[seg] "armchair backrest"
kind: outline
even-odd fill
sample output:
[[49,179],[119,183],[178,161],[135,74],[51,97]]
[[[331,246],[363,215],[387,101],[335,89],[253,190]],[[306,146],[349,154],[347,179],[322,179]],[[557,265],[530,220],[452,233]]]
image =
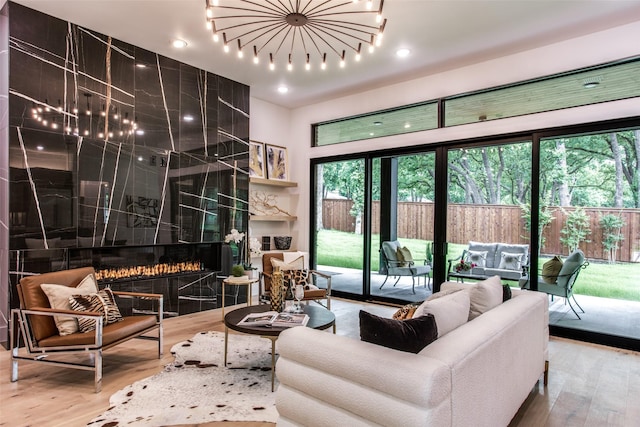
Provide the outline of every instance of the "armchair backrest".
[[397,240],[393,241],[384,241],[382,244],[382,251],[387,261],[398,261],[397,255],[397,251],[400,246],[400,242]]
[[561,287],[571,289],[585,261],[585,254],[579,249],[577,249],[569,255],[565,260],[559,273],[557,279],[556,284]]
[[[23,277],[17,287],[20,304],[20,308],[24,309],[41,308],[51,308],[50,304],[46,295],[40,286],[42,284],[55,284],[75,287],[89,274],[95,274],[94,267],[84,267],[75,269],[59,271],[30,276]],[[35,339],[38,340],[59,334],[53,316],[46,316],[30,315],[31,328]]]

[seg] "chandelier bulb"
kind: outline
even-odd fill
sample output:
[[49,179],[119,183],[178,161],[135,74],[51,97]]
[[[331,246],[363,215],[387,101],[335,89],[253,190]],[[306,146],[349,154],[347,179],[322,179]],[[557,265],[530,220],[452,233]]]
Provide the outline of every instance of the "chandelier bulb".
[[371,0],[367,0],[367,4],[366,6],[368,10],[371,10],[373,6],[373,1]]
[[240,39],[237,39],[238,49],[238,58],[243,58],[243,54],[242,47]]

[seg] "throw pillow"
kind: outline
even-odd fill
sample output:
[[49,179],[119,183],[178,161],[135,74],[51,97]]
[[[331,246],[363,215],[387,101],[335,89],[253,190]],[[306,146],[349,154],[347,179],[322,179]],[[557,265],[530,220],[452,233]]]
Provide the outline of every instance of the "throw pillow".
[[309,270],[305,269],[286,269],[282,270],[283,278],[285,286],[290,286],[293,279],[295,282],[295,284],[310,285],[311,274],[309,274]]
[[557,277],[562,268],[563,264],[562,260],[559,256],[555,256],[555,257],[551,259],[543,264],[542,273],[542,277],[545,282],[551,284],[556,284]]
[[511,299],[512,295],[511,289],[509,285],[505,284],[503,286],[503,302],[507,301],[507,300]]
[[503,302],[503,289],[500,277],[496,275],[470,286],[470,302],[469,321],[499,305]]
[[271,258],[272,267],[276,268],[280,268],[281,271],[286,270],[300,270],[304,269],[304,258],[305,257],[301,256],[288,263],[281,260],[275,258]]
[[[103,314],[103,325],[107,325],[113,323],[123,320],[120,312],[115,301],[115,299],[111,289],[106,288],[95,293],[87,295],[74,295],[69,298],[69,302],[73,311],[84,312],[98,312]],[[94,330],[96,326],[95,320],[87,318],[81,318],[77,320],[80,332],[88,332]]]
[[410,319],[413,317],[418,305],[414,304],[407,304],[402,307],[393,314],[392,319],[399,320],[403,320]]
[[446,294],[437,298],[427,300],[416,309],[413,318],[418,318],[422,316],[429,315],[434,316],[436,322],[439,338],[462,325],[468,321],[470,308],[470,294],[468,290],[461,290],[457,289],[452,291],[446,291]]
[[375,344],[406,352],[417,353],[429,344],[437,339],[438,333],[435,318],[431,315],[427,315],[417,318],[402,320],[387,319],[372,314],[360,309],[359,315],[361,340]]
[[[68,298],[73,295],[86,295],[98,292],[98,288],[93,274],[89,274],[75,287],[56,284],[41,284],[40,286],[47,297],[51,308],[63,310],[71,310],[71,306]],[[78,332],[78,323],[76,318],[63,316],[54,316],[54,321],[61,336],[72,334]]]
[[468,250],[470,251],[467,251],[466,261],[475,264],[477,268],[478,267],[485,268],[486,266],[487,251],[474,251]]
[[400,266],[409,266],[413,263],[413,259],[412,255],[410,251],[407,247],[399,247],[397,250],[397,258],[400,263],[401,263]]
[[522,266],[522,259],[524,254],[520,253],[514,253],[502,252],[500,263],[498,268],[500,269],[517,270],[521,270]]

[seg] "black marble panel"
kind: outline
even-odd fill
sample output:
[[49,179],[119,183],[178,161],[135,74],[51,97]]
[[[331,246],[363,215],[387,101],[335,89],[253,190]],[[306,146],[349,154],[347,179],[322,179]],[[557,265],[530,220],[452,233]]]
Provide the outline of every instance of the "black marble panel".
[[248,230],[248,185],[249,87],[96,32],[10,2],[10,132],[11,249],[29,249],[29,245],[44,249],[64,247],[92,247],[218,241],[233,228]]
[[[9,238],[10,284],[3,282],[0,291],[0,318],[8,319],[7,294],[11,308],[17,306],[14,284],[24,275],[90,265],[99,268],[110,261],[135,265],[159,260],[156,253],[170,245],[187,246],[191,243],[220,242],[232,228],[247,232],[248,212],[249,87],[37,11],[9,1],[8,35],[4,33],[3,67],[8,70],[8,84],[0,103],[9,106],[0,127],[7,136],[0,159],[8,159],[6,170],[0,170],[0,189],[1,219]],[[205,274],[118,282],[122,289],[164,293],[166,309],[175,315],[212,308],[220,300],[220,283]],[[221,270],[219,243],[198,255],[207,270]],[[151,306],[125,306],[123,310],[150,310]],[[228,304],[235,302],[234,290],[228,289]]]

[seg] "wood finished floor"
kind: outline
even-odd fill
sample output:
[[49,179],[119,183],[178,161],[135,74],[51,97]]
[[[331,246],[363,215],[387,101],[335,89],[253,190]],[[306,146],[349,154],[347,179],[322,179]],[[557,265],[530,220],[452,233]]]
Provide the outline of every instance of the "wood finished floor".
[[[104,353],[103,391],[97,394],[93,392],[92,373],[33,363],[20,365],[20,382],[10,383],[10,353],[0,349],[0,426],[82,426],[109,407],[109,398],[114,392],[135,381],[155,374],[174,359],[168,350],[176,343],[188,339],[198,332],[209,330],[224,331],[220,310],[215,310],[165,320],[165,353],[162,359],[154,358],[154,343],[135,339]],[[548,387],[536,386],[512,422],[510,426],[640,426],[640,353],[616,349],[552,337],[550,344],[550,375]],[[390,316],[396,308],[334,299],[332,308],[336,315],[338,334],[358,337],[358,310],[362,308],[379,315]],[[274,426],[270,423],[210,423],[205,426],[241,427],[246,426],[259,427]]]

